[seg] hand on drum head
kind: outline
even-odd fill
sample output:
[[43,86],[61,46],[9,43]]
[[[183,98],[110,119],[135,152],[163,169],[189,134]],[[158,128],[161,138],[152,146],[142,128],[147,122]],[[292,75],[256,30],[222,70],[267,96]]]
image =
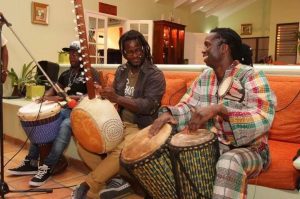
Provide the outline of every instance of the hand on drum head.
[[211,106],[201,107],[197,107],[191,108],[192,116],[191,114],[191,119],[188,125],[188,129],[191,131],[196,131],[197,129],[204,128],[204,125],[209,121],[207,120],[211,119],[219,114],[219,105],[209,105]]
[[163,125],[167,123],[174,124],[174,125],[178,123],[177,122],[173,116],[172,116],[170,112],[166,112],[162,114],[153,122],[153,123],[149,131],[149,137],[155,136],[163,126]]

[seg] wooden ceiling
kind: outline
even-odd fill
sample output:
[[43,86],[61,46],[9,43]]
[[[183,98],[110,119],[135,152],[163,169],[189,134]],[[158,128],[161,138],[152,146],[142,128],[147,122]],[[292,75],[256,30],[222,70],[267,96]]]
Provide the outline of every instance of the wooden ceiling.
[[[173,5],[174,9],[177,8],[187,6],[190,10],[191,14],[192,13],[199,11],[204,12],[206,17],[212,16],[216,16],[221,20],[226,17],[249,5],[255,1],[257,0],[167,0],[169,1],[173,1]],[[153,0],[158,3],[165,0]]]

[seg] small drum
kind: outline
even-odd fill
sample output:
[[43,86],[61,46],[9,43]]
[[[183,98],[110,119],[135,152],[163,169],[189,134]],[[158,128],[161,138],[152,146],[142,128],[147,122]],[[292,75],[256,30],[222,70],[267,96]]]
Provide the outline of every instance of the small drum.
[[60,116],[60,110],[61,108],[59,104],[55,102],[46,101],[42,103],[37,103],[33,102],[20,108],[17,114],[21,122],[21,124],[30,141],[35,144],[44,144],[52,142],[57,136],[62,119]]
[[171,163],[169,155],[169,151],[166,144],[165,144],[171,133],[172,128],[169,124],[165,124],[158,134],[150,138],[149,139],[148,133],[151,126],[149,126],[143,129],[135,136],[133,140],[126,145],[123,149],[120,158],[121,164],[140,184],[147,192],[149,196],[153,198],[162,199],[162,198],[167,199],[177,198],[176,193],[174,176],[173,176]]
[[244,100],[245,94],[245,90],[241,84],[240,81],[230,76],[223,80],[218,90],[218,96],[223,99],[228,99],[234,101],[242,102]]
[[204,129],[200,129],[195,132],[187,134],[182,132],[177,134],[173,136],[169,143],[170,154],[173,167],[173,170],[176,182],[176,186],[178,190],[178,198],[183,199],[187,198],[194,199],[194,198],[201,199],[207,199],[212,197],[213,188],[216,172],[216,164],[218,160],[219,156],[219,144],[216,135]]
[[90,100],[88,97],[86,97],[72,110],[70,119],[73,133],[78,142],[82,146],[87,150],[91,152],[100,154],[108,152],[115,148],[123,139],[123,124],[119,115],[113,104],[109,101],[96,98]]

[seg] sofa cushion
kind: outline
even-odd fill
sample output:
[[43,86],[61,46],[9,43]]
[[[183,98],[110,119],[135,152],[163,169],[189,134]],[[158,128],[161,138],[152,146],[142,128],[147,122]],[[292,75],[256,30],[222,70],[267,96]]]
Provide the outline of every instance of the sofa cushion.
[[162,98],[161,105],[176,105],[180,100],[185,93],[187,89],[186,88],[186,82],[182,79],[166,79],[166,91]]
[[272,126],[270,130],[269,138],[273,140],[283,141],[288,142],[300,143],[300,96],[298,96],[300,91],[300,81],[298,78],[282,77],[273,78],[269,82],[272,89],[277,97],[277,104],[275,116]]
[[270,167],[266,171],[261,173],[257,178],[251,179],[249,181],[250,184],[260,185],[272,188],[285,189],[289,189],[293,190],[296,188],[296,184],[299,177],[299,172],[292,166],[293,158],[296,154],[299,148],[299,144],[283,142],[277,141],[269,140],[269,143],[271,155],[271,159],[272,159]]

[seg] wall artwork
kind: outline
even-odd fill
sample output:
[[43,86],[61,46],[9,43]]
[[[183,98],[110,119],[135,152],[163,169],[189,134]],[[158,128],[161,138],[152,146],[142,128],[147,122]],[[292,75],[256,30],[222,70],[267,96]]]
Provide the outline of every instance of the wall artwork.
[[32,22],[33,24],[37,24],[48,25],[48,21],[49,5],[47,4],[40,3],[36,2],[32,2]]
[[241,35],[251,35],[252,33],[252,24],[241,24]]

